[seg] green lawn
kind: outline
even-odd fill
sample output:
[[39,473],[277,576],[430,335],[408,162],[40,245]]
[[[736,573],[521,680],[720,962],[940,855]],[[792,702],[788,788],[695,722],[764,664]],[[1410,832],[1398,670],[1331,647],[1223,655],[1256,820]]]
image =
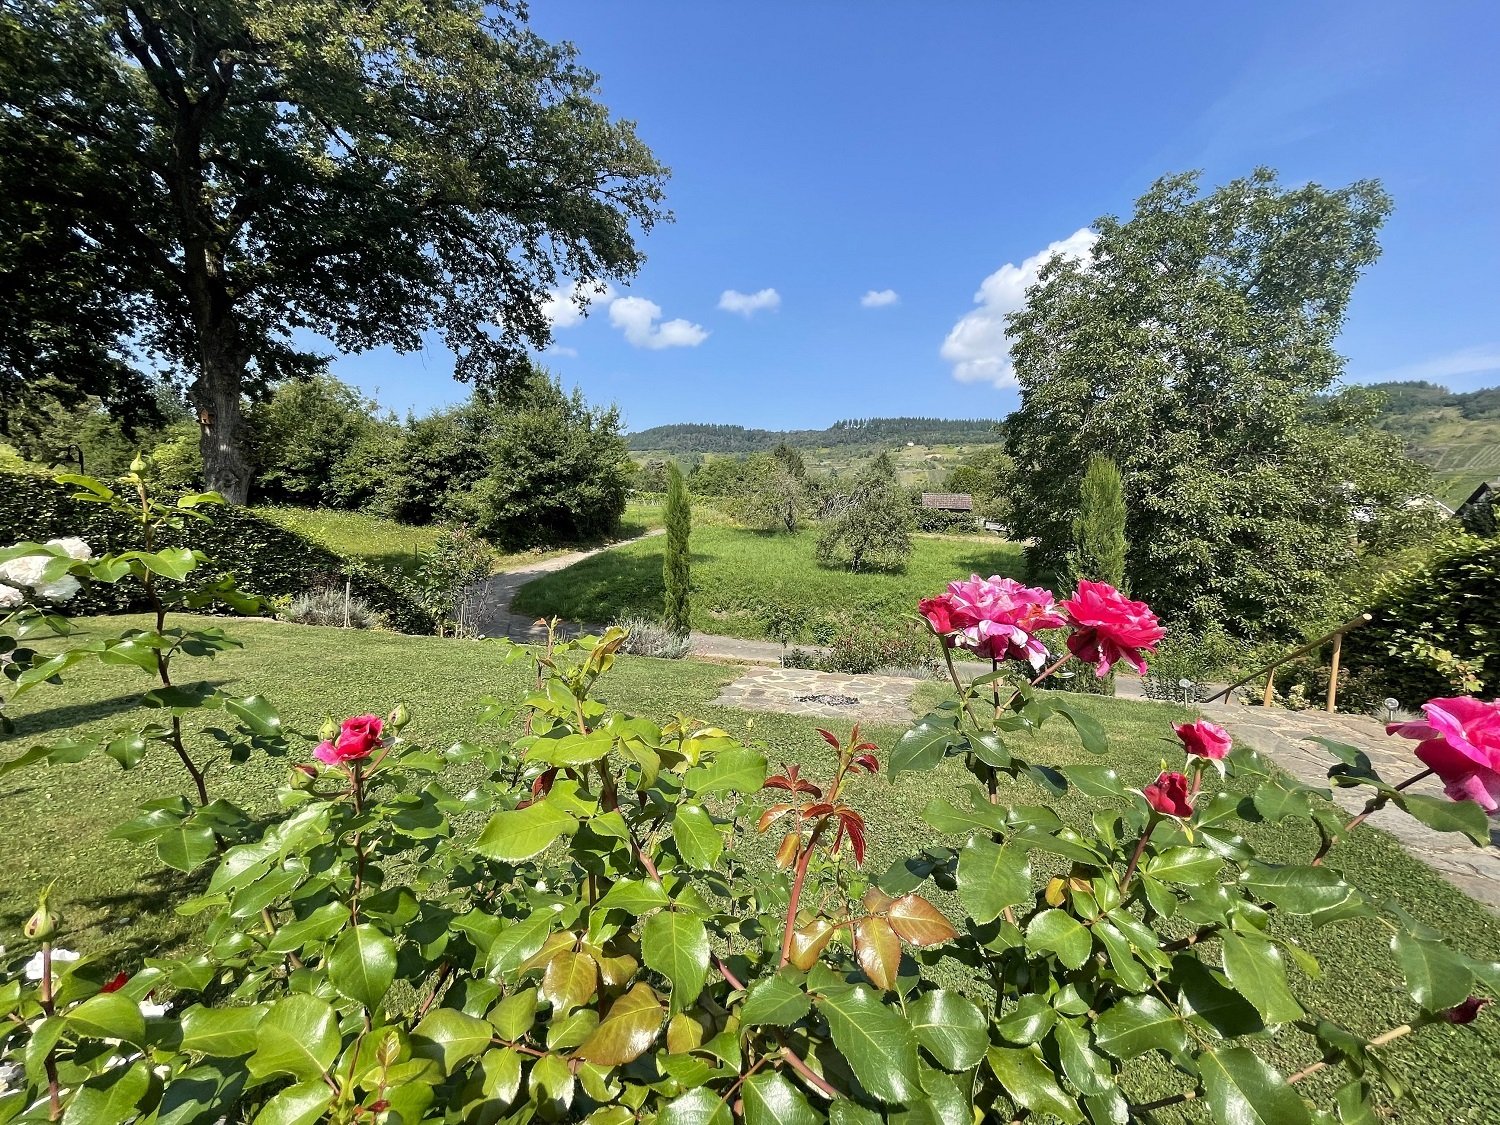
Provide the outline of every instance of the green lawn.
[[[171,911],[186,892],[187,878],[161,869],[148,850],[108,839],[108,831],[146,797],[182,789],[180,773],[164,755],[153,752],[137,770],[123,773],[107,759],[24,771],[0,780],[0,812],[7,834],[0,856],[0,944],[20,944],[16,932],[41,887],[55,879],[68,948],[101,951],[122,968],[185,939],[196,922]],[[245,621],[227,623],[246,648],[180,673],[267,695],[280,709],[288,727],[311,736],[326,713],[384,712],[397,700],[408,700],[415,716],[407,735],[432,744],[486,736],[475,723],[477,696],[519,692],[526,678],[522,667],[502,665],[493,644]],[[811,719],[719,709],[710,702],[739,669],[717,665],[624,657],[604,682],[601,699],[657,717],[682,711],[762,744],[773,763],[802,760],[811,774],[821,775],[828,753]],[[1493,1122],[1500,1119],[1500,1088],[1491,1079],[1500,1049],[1500,1019],[1491,1011],[1471,1028],[1431,1027],[1389,1049],[1386,1056],[1413,1086],[1415,1101],[1402,1104],[1393,1119],[1405,1122]],[[1324,978],[1310,983],[1304,998],[1322,1012],[1369,1037],[1406,1020],[1412,1011],[1398,996],[1384,929],[1376,923],[1340,923],[1298,935],[1324,963]],[[1336,864],[1361,887],[1396,900],[1476,955],[1500,956],[1500,925],[1492,914],[1440,881],[1379,831],[1362,829],[1334,853]],[[15,708],[20,730],[0,747],[6,757],[42,738],[57,738],[76,728],[138,721],[130,700],[148,681],[132,668],[92,669],[22,699]],[[925,775],[903,775],[893,786],[882,772],[851,795],[871,824],[869,866],[876,871],[937,838],[918,815],[933,795],[954,792],[966,777],[955,764]],[[1169,722],[1185,713],[1177,707],[1078,696],[1073,702],[1094,712],[1111,731],[1111,763],[1136,785],[1156,775]],[[287,763],[259,760],[211,774],[212,791],[256,811],[272,811],[274,787],[285,777]],[[1311,830],[1250,826],[1247,834],[1269,859],[1305,860],[1317,844]],[[1059,763],[1083,757],[1065,723],[1045,730],[1030,756]],[[1301,1034],[1283,1029],[1272,1053],[1286,1071],[1313,1061],[1317,1052]],[[1058,811],[1081,828],[1101,801],[1073,796]],[[1041,801],[1040,790],[1020,784],[1003,796],[1019,804]],[[878,726],[868,732],[887,753],[901,731]],[[1163,1123],[1204,1119],[1168,1111],[1156,1118]],[[936,685],[922,688],[922,702],[935,702],[942,690]],[[99,623],[112,632],[132,622],[115,618]]]
[[[815,529],[805,529],[793,535],[750,530],[733,526],[695,526],[692,537],[692,625],[699,632],[754,638],[766,637],[768,613],[777,607],[798,610],[807,620],[800,639],[826,641],[837,620],[852,613],[894,620],[913,612],[919,598],[940,591],[947,582],[973,573],[1015,575],[1021,572],[1021,547],[992,538],[919,535],[904,574],[857,574],[818,566],[814,559]],[[560,616],[567,620],[602,623],[630,616],[659,617],[663,601],[663,541],[652,539],[611,550],[525,585],[514,599],[517,613]]]
[[[415,575],[422,554],[432,547],[440,530],[438,526],[417,526],[404,524],[360,511],[277,506],[255,508],[257,514],[287,529],[307,537],[339,555],[374,565]],[[623,514],[619,535],[622,539],[634,538],[662,525],[661,504],[630,502]],[[512,569],[528,562],[554,556],[572,548],[561,547],[549,551],[496,552],[496,570]]]

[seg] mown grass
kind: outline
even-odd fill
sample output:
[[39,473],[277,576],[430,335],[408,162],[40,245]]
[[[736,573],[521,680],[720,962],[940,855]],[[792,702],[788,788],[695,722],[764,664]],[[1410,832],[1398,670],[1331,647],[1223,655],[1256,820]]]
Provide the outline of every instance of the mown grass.
[[[692,537],[692,626],[697,632],[763,639],[772,613],[790,611],[803,619],[798,640],[825,642],[842,618],[878,616],[891,621],[914,612],[917,600],[970,573],[1020,575],[1022,562],[1020,546],[991,538],[918,535],[914,538],[915,550],[903,574],[856,573],[820,567],[814,557],[816,530],[808,528],[793,534],[756,531],[738,527],[696,525]],[[663,601],[663,542],[651,539],[610,550],[525,585],[512,603],[518,613],[560,616],[567,620],[600,623],[630,616],[659,617]]]
[[[73,766],[35,768],[0,779],[0,811],[7,833],[0,859],[0,943],[14,945],[37,890],[56,879],[54,898],[64,916],[63,946],[99,952],[123,969],[186,941],[197,921],[173,913],[193,881],[161,868],[149,850],[110,839],[108,833],[140,801],[165,792],[185,792],[179,769],[167,755],[152,753],[135,771],[123,772],[104,757]],[[270,698],[309,748],[323,715],[385,710],[401,699],[414,709],[410,738],[433,745],[495,736],[477,725],[477,696],[518,694],[526,683],[524,668],[503,665],[493,644],[245,621],[226,623],[246,647],[179,673]],[[656,717],[685,712],[763,746],[772,763],[799,761],[813,777],[826,773],[828,752],[814,725],[847,732],[848,723],[718,708],[711,701],[740,670],[729,666],[625,657],[602,683],[599,696],[612,705]],[[1413,1098],[1392,1112],[1392,1121],[1477,1123],[1500,1121],[1500,1089],[1492,1079],[1500,1042],[1500,1018],[1488,1011],[1473,1027],[1429,1027],[1386,1050],[1386,1057],[1413,1087]],[[1369,1037],[1411,1018],[1388,951],[1389,933],[1381,923],[1339,923],[1314,932],[1277,919],[1278,931],[1294,933],[1323,963],[1324,977],[1298,989],[1314,1010]],[[1494,915],[1445,884],[1378,830],[1362,829],[1335,850],[1332,862],[1369,893],[1394,900],[1477,956],[1500,956],[1500,928]],[[34,743],[73,731],[142,721],[132,699],[149,684],[136,670],[93,668],[71,675],[66,685],[23,696],[14,709],[20,731],[0,745],[7,757]],[[927,774],[869,778],[850,796],[870,823],[868,868],[874,872],[942,838],[923,823],[919,812],[936,795],[960,801],[967,774],[951,762]],[[1185,713],[1178,707],[1076,696],[1111,732],[1110,761],[1131,784],[1145,784],[1158,770],[1169,722]],[[211,774],[212,791],[260,814],[274,811],[273,789],[286,777],[287,762],[262,759]],[[1249,825],[1246,834],[1269,859],[1305,862],[1317,847],[1314,833],[1286,825]],[[1047,727],[1028,750],[1036,760],[1063,763],[1085,757],[1065,723]],[[1317,1058],[1308,1038],[1284,1027],[1267,1049],[1287,1072]],[[1071,794],[1058,805],[1063,817],[1081,828],[1104,802]],[[1046,798],[1031,785],[1016,783],[1002,793],[1006,802],[1037,803]],[[884,724],[866,730],[886,756],[902,731]],[[1142,1077],[1150,1096],[1180,1088],[1155,1072]],[[1161,1122],[1207,1119],[1191,1106],[1157,1115]],[[135,621],[118,618],[80,623],[110,633]],[[940,684],[920,688],[919,708],[944,696]],[[747,859],[758,863],[770,845],[757,841],[747,848]],[[189,723],[195,745],[204,749],[203,721]],[[1326,1105],[1332,1087],[1307,1084]]]
[[[441,529],[438,525],[422,526],[409,525],[361,511],[281,506],[256,507],[256,513],[291,531],[301,534],[343,557],[415,576],[423,555],[432,548]],[[622,518],[617,538],[632,539],[662,525],[661,503],[630,502]],[[519,552],[495,552],[495,570],[508,570],[575,549],[573,544],[554,548]]]

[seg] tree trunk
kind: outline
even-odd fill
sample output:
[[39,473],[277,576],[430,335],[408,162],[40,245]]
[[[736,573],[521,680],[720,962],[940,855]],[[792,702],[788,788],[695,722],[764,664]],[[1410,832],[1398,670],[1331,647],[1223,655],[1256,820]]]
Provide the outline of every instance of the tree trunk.
[[240,505],[247,503],[252,472],[244,452],[241,389],[246,362],[233,347],[224,347],[212,329],[199,326],[202,370],[190,389],[200,428],[200,447],[203,463],[204,488],[220,493],[228,503]]

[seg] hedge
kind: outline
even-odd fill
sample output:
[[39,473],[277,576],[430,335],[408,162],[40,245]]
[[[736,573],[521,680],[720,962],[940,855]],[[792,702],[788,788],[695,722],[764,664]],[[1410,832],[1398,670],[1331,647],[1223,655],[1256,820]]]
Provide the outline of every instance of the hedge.
[[[1346,636],[1343,661],[1364,700],[1394,697],[1408,710],[1431,698],[1465,693],[1491,699],[1500,693],[1500,561],[1500,540],[1467,536],[1379,594],[1371,610],[1373,622]],[[1434,649],[1476,667],[1480,681],[1478,691],[1461,691],[1458,683],[1438,666],[1446,662]]]
[[[182,532],[170,536],[176,543],[200,550],[226,571],[232,571],[243,591],[265,598],[291,597],[322,587],[351,585],[353,592],[377,609],[391,628],[410,633],[430,633],[436,630],[430,613],[422,607],[408,578],[344,558],[308,538],[280,526],[242,507],[204,508],[209,522],[189,520]],[[72,499],[73,489],[41,476],[0,471],[0,546],[20,541],[40,541],[74,535],[83,537],[97,552],[135,547],[134,530],[124,518],[101,505]],[[118,613],[145,609],[140,589],[123,583],[86,590],[73,605],[78,613]]]

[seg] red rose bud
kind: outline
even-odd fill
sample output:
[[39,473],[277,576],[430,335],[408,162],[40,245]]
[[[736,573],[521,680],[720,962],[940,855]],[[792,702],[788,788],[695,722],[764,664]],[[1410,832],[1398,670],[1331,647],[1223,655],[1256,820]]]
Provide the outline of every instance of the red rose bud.
[[344,719],[335,741],[325,739],[314,751],[314,758],[328,765],[338,765],[367,759],[375,748],[379,746],[384,723],[379,717],[372,715],[363,715]]
[[1185,819],[1193,814],[1193,809],[1188,790],[1188,780],[1185,775],[1179,772],[1163,772],[1154,783],[1145,787],[1143,794],[1151,807],[1161,814]]
[[1231,735],[1223,728],[1206,720],[1199,720],[1191,724],[1179,723],[1172,726],[1188,754],[1215,760],[1221,760],[1225,758],[1232,746]]
[[1464,1025],[1474,1022],[1480,1012],[1492,1002],[1488,999],[1471,996],[1460,1004],[1444,1012],[1443,1016],[1449,1023]]
[[120,990],[128,982],[129,978],[128,974],[122,971],[105,983],[101,990],[104,993],[112,993]]

